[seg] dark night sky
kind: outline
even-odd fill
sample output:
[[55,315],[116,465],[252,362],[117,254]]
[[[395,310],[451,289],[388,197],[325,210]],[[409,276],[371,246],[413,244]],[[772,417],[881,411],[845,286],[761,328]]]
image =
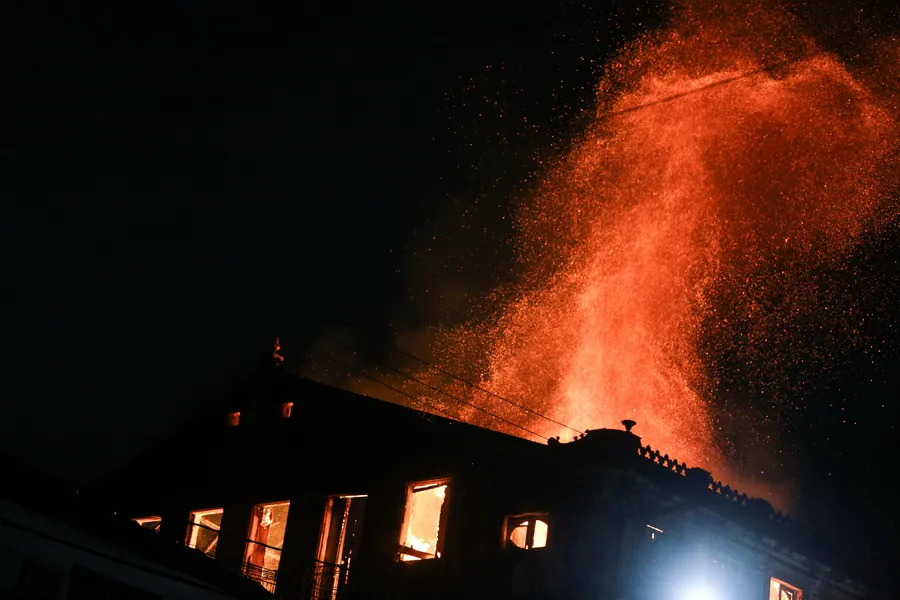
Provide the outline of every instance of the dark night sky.
[[[4,59],[3,216],[7,345],[11,348],[2,418],[4,444],[55,474],[81,482],[93,479],[225,392],[248,372],[275,332],[282,336],[287,354],[298,353],[324,329],[344,326],[386,338],[401,314],[412,323],[429,318],[410,279],[410,248],[452,209],[452,202],[491,195],[498,206],[488,221],[506,213],[504,199],[534,166],[534,156],[579,124],[573,107],[590,103],[593,74],[582,58],[602,60],[625,39],[658,21],[659,2],[622,2],[590,7],[566,3],[529,7],[527,3],[381,4],[377,3],[273,5],[228,0],[153,6],[147,14],[68,8],[65,13],[31,12],[6,20],[4,37],[17,51]],[[889,457],[895,448],[882,427],[849,434],[821,460],[837,474],[816,478],[812,493],[829,497],[832,488],[844,489],[825,505],[873,512],[859,527],[883,526],[897,536],[897,517],[882,515],[878,487],[897,472]],[[845,366],[834,396],[856,398],[850,409],[863,420],[882,404],[896,405],[896,377],[890,370],[900,344],[891,314],[875,325],[887,358]],[[538,132],[509,142],[505,123],[477,120],[465,94],[483,96],[487,89],[541,125]],[[865,268],[894,277],[896,234],[869,252]],[[496,249],[484,238],[474,247],[472,263],[487,263]],[[809,422],[827,418],[811,409]]]

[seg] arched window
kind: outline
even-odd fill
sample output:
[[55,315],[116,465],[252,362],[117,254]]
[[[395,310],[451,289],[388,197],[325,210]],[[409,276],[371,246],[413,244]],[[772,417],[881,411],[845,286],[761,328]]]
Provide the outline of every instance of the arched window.
[[512,516],[506,518],[506,547],[516,547],[522,549],[533,549],[546,547],[549,533],[549,518],[547,513],[530,513],[532,514]]

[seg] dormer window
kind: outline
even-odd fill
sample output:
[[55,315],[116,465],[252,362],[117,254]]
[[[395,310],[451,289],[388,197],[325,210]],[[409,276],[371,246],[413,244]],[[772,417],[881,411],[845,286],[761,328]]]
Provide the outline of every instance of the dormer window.
[[237,427],[239,423],[240,419],[240,411],[231,412],[227,413],[227,424],[232,427]]
[[293,402],[289,402],[281,404],[281,416],[284,418],[290,418],[292,413]]

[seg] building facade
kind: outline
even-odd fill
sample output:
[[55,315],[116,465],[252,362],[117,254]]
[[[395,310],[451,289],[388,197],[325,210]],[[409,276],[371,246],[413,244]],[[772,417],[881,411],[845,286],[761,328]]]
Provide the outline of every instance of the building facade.
[[0,489],[0,599],[37,600],[263,600],[270,596],[259,586],[181,547],[164,544],[154,533],[112,513],[95,510],[96,504],[67,487],[54,482],[8,456],[1,455],[0,472],[5,484]]
[[245,574],[279,597],[296,599],[519,598],[629,600],[859,600],[884,597],[836,569],[821,545],[812,543],[762,500],[748,498],[715,481],[707,471],[690,468],[642,444],[629,421],[622,430],[593,430],[572,442],[540,444],[332,388],[275,370],[260,377],[235,397],[233,403],[198,420],[103,483],[98,490],[114,509],[140,521],[168,543],[187,546],[228,568]]

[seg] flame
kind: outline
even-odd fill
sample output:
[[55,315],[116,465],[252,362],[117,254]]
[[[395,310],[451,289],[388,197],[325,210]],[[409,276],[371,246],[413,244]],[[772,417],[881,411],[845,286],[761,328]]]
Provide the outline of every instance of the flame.
[[[817,289],[802,282],[810,269],[838,265],[864,234],[885,225],[897,212],[887,198],[894,185],[897,121],[873,88],[799,32],[791,17],[761,3],[684,4],[668,27],[629,44],[610,64],[598,87],[600,109],[594,122],[517,213],[517,250],[524,275],[512,290],[499,290],[496,315],[446,332],[436,350],[445,366],[463,360],[470,366],[484,356],[479,385],[577,428],[616,427],[622,418],[635,419],[644,442],[694,466],[709,468],[722,479],[738,479],[744,491],[769,495],[745,474],[739,477],[723,454],[709,404],[716,385],[708,370],[709,339],[751,364],[792,353],[782,332],[815,309]],[[549,436],[572,434],[550,423],[503,407],[462,386],[444,388]],[[444,406],[481,425],[523,434],[483,415],[445,401]],[[761,356],[757,348],[778,338],[786,343],[776,354]],[[781,309],[766,310],[765,299],[781,296]]]

